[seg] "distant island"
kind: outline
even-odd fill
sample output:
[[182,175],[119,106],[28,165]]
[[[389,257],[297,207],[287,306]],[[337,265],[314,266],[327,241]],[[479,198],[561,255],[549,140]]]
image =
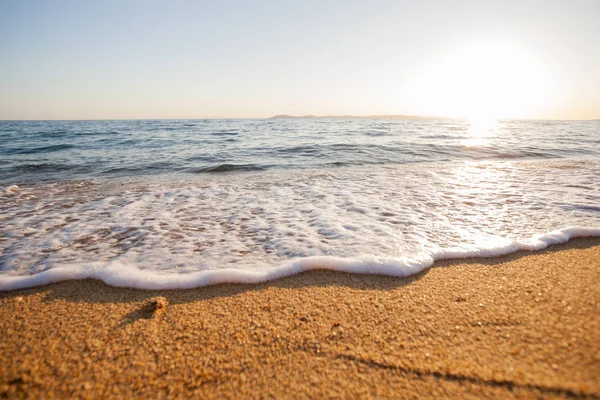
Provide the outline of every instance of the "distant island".
[[330,115],[324,116],[306,115],[302,116],[284,115],[276,115],[269,118],[270,119],[385,119],[400,120],[423,119],[448,119],[445,117],[423,116],[399,115],[373,115],[367,116],[345,115]]

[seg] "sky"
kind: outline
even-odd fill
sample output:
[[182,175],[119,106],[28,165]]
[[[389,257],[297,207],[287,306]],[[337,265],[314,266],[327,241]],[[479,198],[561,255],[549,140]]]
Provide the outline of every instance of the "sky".
[[300,1],[106,0],[100,1],[0,0],[0,119],[117,119],[140,118],[260,118],[277,114],[354,115],[428,115],[476,118],[600,119],[600,0],[449,0],[395,1],[311,0]]

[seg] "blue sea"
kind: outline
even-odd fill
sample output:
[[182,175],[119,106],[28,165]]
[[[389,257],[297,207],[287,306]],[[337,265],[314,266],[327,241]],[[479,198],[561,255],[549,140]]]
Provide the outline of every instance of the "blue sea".
[[435,260],[447,258],[490,257],[525,249],[535,250],[579,236],[600,236],[600,121],[484,121],[417,119],[275,119],[67,121],[0,121],[0,291],[24,288],[62,280],[96,278],[110,285],[149,289],[187,288],[224,282],[252,283],[278,278],[311,269],[324,268],[351,272],[407,276],[429,268]]

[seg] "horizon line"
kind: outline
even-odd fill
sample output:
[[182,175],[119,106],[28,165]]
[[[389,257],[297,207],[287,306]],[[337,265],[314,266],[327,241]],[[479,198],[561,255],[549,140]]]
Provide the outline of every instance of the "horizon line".
[[[422,119],[431,120],[469,120],[474,118],[464,117],[415,115],[392,114],[370,115],[311,115],[313,114],[301,115],[276,114],[268,117],[231,117],[219,116],[197,117],[162,117],[154,118],[148,117],[102,118],[32,118],[12,118],[4,119],[0,118],[0,122],[14,122],[57,121],[128,121],[132,120],[145,121],[153,120],[160,121],[189,120],[257,120],[280,119],[383,119],[416,120]],[[599,121],[600,117],[595,118],[489,118],[494,121],[510,120],[515,121]]]

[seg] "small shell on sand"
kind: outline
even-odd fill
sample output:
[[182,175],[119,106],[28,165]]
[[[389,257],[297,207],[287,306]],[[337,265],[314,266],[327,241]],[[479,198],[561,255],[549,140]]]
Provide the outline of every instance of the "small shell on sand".
[[156,297],[149,299],[144,306],[144,310],[151,313],[155,313],[159,311],[163,311],[166,310],[168,303],[167,299],[164,297]]

